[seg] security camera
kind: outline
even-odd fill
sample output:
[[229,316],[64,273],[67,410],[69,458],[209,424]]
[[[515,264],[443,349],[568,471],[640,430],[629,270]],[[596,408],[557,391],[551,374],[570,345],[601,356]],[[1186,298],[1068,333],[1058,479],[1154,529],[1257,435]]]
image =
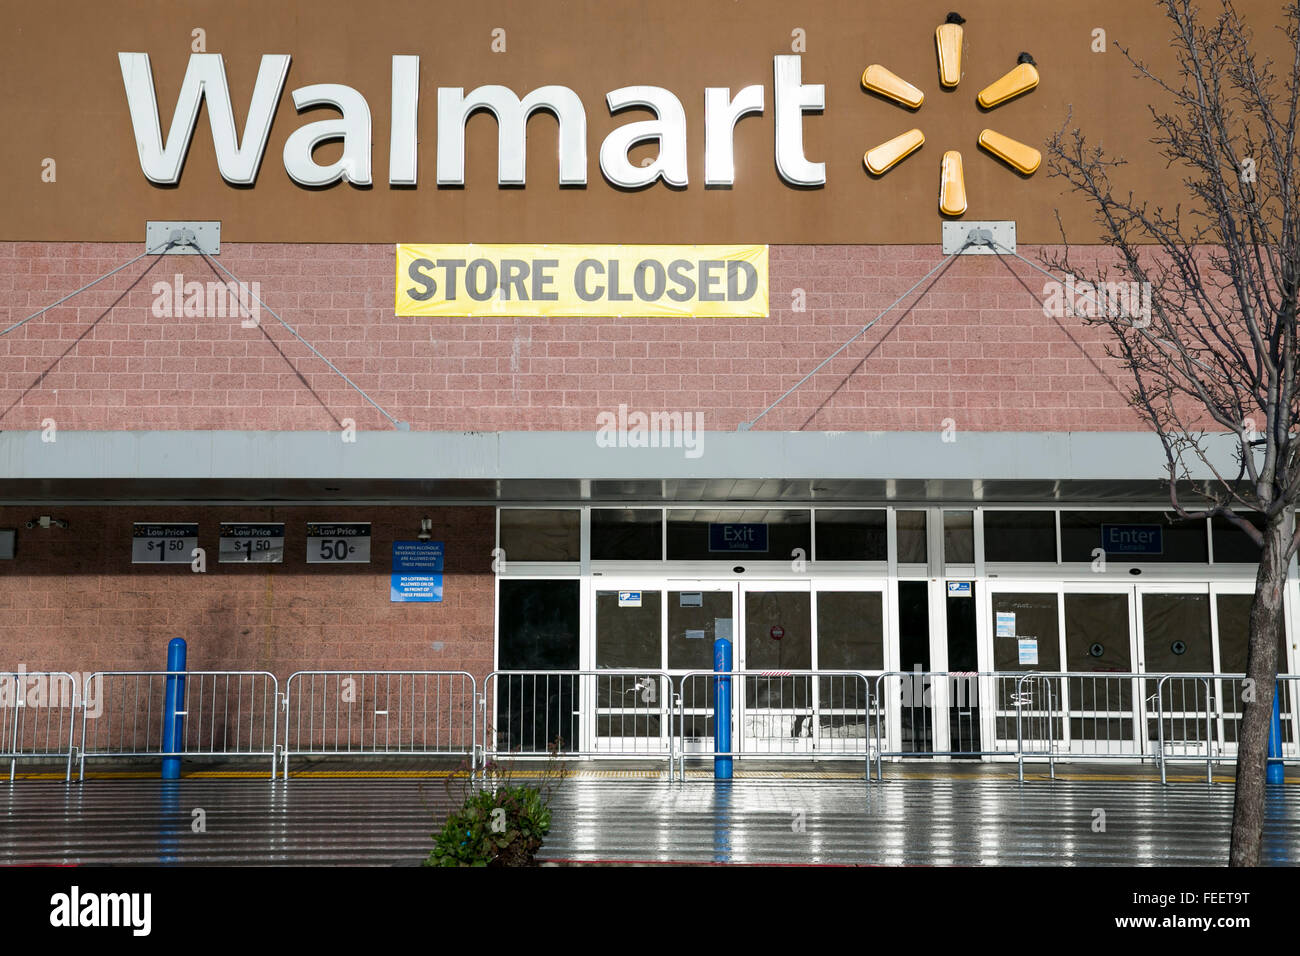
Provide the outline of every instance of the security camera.
[[61,519],[45,515],[26,521],[26,527],[29,529],[35,528],[38,524],[41,528],[47,529],[53,526],[58,528],[65,529],[69,527],[69,522],[65,519]]

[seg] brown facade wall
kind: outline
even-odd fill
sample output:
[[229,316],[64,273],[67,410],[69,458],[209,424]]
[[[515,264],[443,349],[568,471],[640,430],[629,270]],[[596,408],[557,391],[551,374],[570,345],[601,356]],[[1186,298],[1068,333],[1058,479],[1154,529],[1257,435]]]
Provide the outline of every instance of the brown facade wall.
[[[398,419],[418,430],[589,430],[602,410],[703,411],[705,430],[731,430],[759,412],[940,262],[938,246],[771,246],[770,255],[771,316],[765,319],[563,318],[399,318],[394,316],[394,249],[388,245],[223,245],[220,263],[246,282],[260,282],[262,299]],[[179,429],[330,430],[349,417],[362,429],[392,427],[267,313],[254,330],[229,317],[155,317],[153,284],[224,279],[196,256],[168,256],[151,266],[143,261],[0,339],[0,429],[37,429],[47,417],[61,429],[116,430]],[[1127,376],[1104,352],[1110,333],[1073,317],[1047,317],[1042,306],[1045,277],[1020,262],[965,255],[932,280],[910,311],[891,313],[761,423],[779,430],[938,430],[951,417],[959,430],[1131,430],[1143,427],[1126,404]],[[0,324],[16,322],[140,253],[136,244],[0,243]],[[1044,250],[1021,247],[1031,260]],[[794,308],[803,291],[806,311]]]
[[[64,0],[53,12],[44,4],[7,4],[7,29],[0,36],[0,85],[14,100],[0,143],[0,239],[134,241],[147,219],[216,219],[231,242],[331,241],[919,243],[937,241],[940,160],[946,150],[962,151],[971,220],[1015,219],[1022,242],[1055,242],[1058,208],[1073,242],[1095,241],[1091,210],[1042,169],[1028,179],[976,146],[981,129],[991,128],[1041,150],[1062,126],[1078,127],[1128,161],[1116,186],[1169,207],[1186,197],[1154,145],[1148,103],[1165,104],[1156,84],[1136,78],[1120,44],[1166,79],[1176,79],[1170,25],[1157,4],[1115,0],[1045,4],[1039,0],[964,0],[963,79],[953,91],[939,87],[934,32],[953,5],[945,1],[887,4],[845,0],[700,3],[693,0],[486,0],[460,5],[399,0],[359,7],[349,0],[188,0],[184,5],[145,0]],[[149,54],[164,137],[168,131],[199,28],[208,53],[222,55],[241,134],[263,53],[293,57],[254,187],[232,186],[220,178],[205,104],[178,185],[155,187],[142,172],[118,59],[120,51]],[[485,114],[467,124],[465,188],[436,186],[437,89],[505,85],[520,96],[549,83],[573,88],[586,107],[588,176],[585,188],[558,187],[554,120],[540,115],[529,122],[526,188],[497,188],[497,125]],[[345,84],[363,94],[370,110],[372,185],[306,189],[290,181],[281,158],[288,137],[310,123],[337,117],[335,109],[295,110],[291,91],[318,83]],[[601,143],[611,131],[652,117],[648,110],[608,111],[605,93],[636,84],[671,90],[685,110],[688,186],[626,190],[609,185],[597,164]],[[826,165],[824,187],[794,189],[779,177],[774,160],[775,101],[773,56],[799,54],[803,83],[823,85],[825,109],[800,121],[807,159]],[[704,188],[705,87],[764,87],[765,111],[735,124],[735,187]],[[418,187],[389,187],[392,55],[420,55]],[[1032,91],[986,112],[977,106],[976,93],[1012,68],[1022,50],[1035,56],[1042,82]],[[926,103],[915,112],[862,89],[862,71],[877,62],[925,91]],[[919,152],[879,178],[864,169],[863,152],[915,126],[927,137]],[[1260,49],[1287,63],[1277,0],[1247,0],[1236,4],[1255,29]],[[342,147],[328,141],[315,154],[319,163],[334,162]],[[649,143],[631,151],[632,163],[655,154]],[[493,52],[494,29],[504,31],[506,50]],[[46,159],[58,163],[54,182],[44,179]],[[1096,30],[1106,30],[1105,51],[1097,50]]]
[[[296,669],[466,669],[480,678],[492,668],[494,582],[490,566],[494,535],[494,509],[466,507],[447,509],[343,507],[55,507],[53,514],[70,522],[68,529],[25,529],[25,522],[51,508],[0,507],[0,527],[18,528],[15,560],[0,563],[0,669],[91,671],[98,669],[164,669],[168,641],[178,636],[187,639],[189,669],[266,669],[283,680]],[[433,518],[433,539],[445,541],[444,601],[425,604],[390,602],[389,578],[392,541],[414,539],[423,516]],[[149,566],[131,564],[131,522],[142,520],[197,521],[208,560],[206,573],[194,573],[187,565]],[[372,563],[344,568],[305,563],[305,524],[312,520],[372,522]],[[283,565],[236,565],[217,562],[217,527],[223,521],[283,521],[286,525],[286,553]]]

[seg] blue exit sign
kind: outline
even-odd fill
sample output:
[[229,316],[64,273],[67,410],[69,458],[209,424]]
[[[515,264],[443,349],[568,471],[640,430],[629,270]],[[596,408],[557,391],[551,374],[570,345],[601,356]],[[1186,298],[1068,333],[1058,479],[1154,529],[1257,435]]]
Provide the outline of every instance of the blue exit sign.
[[709,523],[709,552],[755,552],[764,553],[768,551],[768,526],[763,523]]
[[1158,525],[1112,525],[1102,524],[1102,549],[1109,554],[1141,554],[1158,555],[1163,554],[1162,527]]

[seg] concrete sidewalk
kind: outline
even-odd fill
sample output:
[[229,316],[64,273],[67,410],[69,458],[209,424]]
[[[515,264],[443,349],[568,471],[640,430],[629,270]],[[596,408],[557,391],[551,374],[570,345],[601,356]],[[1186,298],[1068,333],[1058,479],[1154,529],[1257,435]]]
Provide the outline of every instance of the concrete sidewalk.
[[[1144,781],[1042,780],[1020,783],[989,774],[983,779],[895,779],[880,783],[827,779],[744,779],[727,782],[689,779],[684,783],[572,777],[561,784],[553,803],[553,827],[541,855],[557,861],[890,865],[1223,865],[1228,849],[1233,788],[1200,784],[1163,785]],[[458,784],[444,780],[299,779],[284,781],[191,779],[172,783],[150,780],[91,780],[78,784],[25,780],[4,789],[5,826],[0,831],[0,863],[276,865],[416,865],[428,854],[433,833],[461,798]],[[1263,858],[1269,866],[1300,863],[1300,789],[1286,785],[1271,790]]]

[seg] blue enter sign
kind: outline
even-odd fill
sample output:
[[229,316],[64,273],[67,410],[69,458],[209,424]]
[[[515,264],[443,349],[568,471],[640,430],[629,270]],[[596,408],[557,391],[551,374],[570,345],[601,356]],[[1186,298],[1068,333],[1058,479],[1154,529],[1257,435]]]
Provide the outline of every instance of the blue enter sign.
[[709,552],[768,552],[768,526],[763,523],[709,523]]
[[1163,554],[1162,537],[1162,528],[1158,525],[1110,525],[1102,524],[1102,545],[1105,552],[1112,554],[1145,554],[1158,555]]

